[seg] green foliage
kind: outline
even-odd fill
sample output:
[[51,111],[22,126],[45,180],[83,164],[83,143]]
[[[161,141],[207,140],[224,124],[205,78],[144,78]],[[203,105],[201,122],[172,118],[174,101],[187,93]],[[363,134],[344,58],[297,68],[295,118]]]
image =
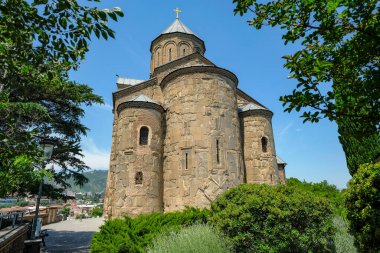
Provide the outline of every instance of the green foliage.
[[[56,185],[60,185],[62,189],[56,189],[51,185],[44,185],[43,194],[61,198],[63,189],[69,186],[65,181],[73,177],[74,183],[82,184],[87,180],[81,173],[88,168],[81,160],[82,152],[80,145],[80,139],[88,130],[81,122],[84,112],[82,105],[91,105],[95,103],[102,103],[102,99],[93,93],[92,89],[86,85],[76,83],[69,80],[68,70],[76,69],[88,50],[88,45],[92,34],[102,38],[114,37],[114,32],[108,26],[107,22],[109,18],[115,20],[123,15],[120,9],[116,8],[112,10],[100,10],[96,7],[90,7],[80,4],[76,1],[62,0],[2,0],[0,4],[0,162],[0,197],[14,192],[23,193],[35,193],[38,188],[38,184],[45,174],[49,174]],[[37,144],[47,140],[56,146],[51,160],[60,168],[49,168],[44,170],[47,161],[42,160],[42,151]]]
[[[33,160],[34,162],[33,154],[26,155],[20,153],[16,156],[12,151],[2,150],[0,143],[0,186],[0,197],[5,197],[11,192],[16,191],[21,189],[21,184],[27,179],[32,182],[37,180],[37,175],[30,169],[34,167],[33,166]],[[0,135],[1,138],[1,132]]]
[[291,187],[284,185],[275,186],[248,184],[243,184],[234,189],[230,189],[214,201],[211,206],[211,216],[208,221],[226,235],[234,245],[234,249],[238,252],[333,252],[333,238],[334,230],[332,222],[333,209],[327,200],[309,192],[305,192],[295,187]]
[[66,206],[60,211],[60,215],[61,213],[64,217],[68,217],[70,214],[70,208]]
[[230,252],[229,248],[224,240],[213,228],[208,225],[202,224],[197,224],[182,229],[176,233],[171,233],[167,235],[159,235],[155,238],[153,242],[153,246],[147,251],[154,253],[185,253],[189,252],[216,253]]
[[92,217],[102,217],[103,215],[103,205],[98,206],[94,207],[91,213],[92,213]]
[[145,252],[146,247],[150,246],[154,237],[159,234],[169,233],[169,231],[177,231],[183,226],[191,225],[197,223],[206,223],[207,219],[208,211],[194,208],[187,208],[184,212],[160,213],[155,213],[147,215],[140,215],[135,218],[131,218],[127,216],[123,219],[116,219],[107,221],[94,236],[91,242],[91,252],[95,253],[100,252],[108,252],[112,253],[121,252]]
[[380,153],[379,127],[380,123],[380,77],[379,68],[380,46],[380,24],[378,0],[365,0],[361,1],[347,0],[323,0],[315,1],[293,0],[265,1],[261,2],[256,0],[232,0],[236,3],[235,14],[245,15],[249,11],[253,16],[248,24],[260,30],[264,25],[277,26],[285,31],[282,37],[285,44],[297,42],[303,47],[293,54],[282,57],[286,60],[285,66],[290,72],[289,78],[294,78],[297,82],[297,86],[290,95],[280,97],[287,112],[303,110],[304,121],[318,122],[322,117],[338,122],[341,143],[346,154],[351,176],[362,162],[373,162]]
[[348,226],[346,222],[343,218],[339,216],[335,216],[333,219],[334,227],[335,225],[336,231],[334,237],[335,252],[338,253],[356,253],[357,251],[354,245],[354,237],[348,233]]
[[356,239],[356,245],[360,253],[361,252],[380,252],[380,161],[375,164],[367,164],[360,166],[357,172],[349,182],[347,190],[345,193],[345,205],[347,209],[347,218],[349,222],[349,228],[351,233]]
[[48,206],[50,204],[49,200],[41,200],[41,204],[40,202],[41,206]]
[[331,185],[325,180],[319,183],[312,183],[303,181],[303,182],[295,178],[290,178],[286,180],[286,185],[290,187],[294,187],[298,188],[300,191],[307,192],[305,191],[311,192],[314,194],[328,199],[332,205],[334,209],[335,214],[342,216],[344,212],[344,201],[342,191],[339,190],[335,185]]
[[[376,130],[375,126],[371,129],[363,129],[361,121],[352,121],[349,119],[341,119],[338,124],[339,139],[346,155],[347,164],[351,175],[355,174],[360,165],[370,162],[374,162],[376,158],[380,156],[380,140],[379,136],[380,132]],[[352,133],[356,133],[353,135]]]

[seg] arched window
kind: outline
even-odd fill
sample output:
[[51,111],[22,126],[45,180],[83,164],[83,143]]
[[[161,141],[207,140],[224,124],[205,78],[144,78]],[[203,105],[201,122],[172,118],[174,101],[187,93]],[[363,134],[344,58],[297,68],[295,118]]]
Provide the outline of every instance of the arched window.
[[261,138],[262,152],[266,153],[267,151],[268,142],[268,138],[267,137],[263,137]]
[[170,47],[169,52],[169,61],[173,60],[172,59],[172,51]]
[[143,182],[143,174],[140,170],[140,172],[136,172],[135,177],[135,184],[137,185],[141,185]]
[[142,145],[147,145],[148,143],[149,130],[148,128],[144,126],[145,127],[141,127],[140,131],[140,135],[139,144]]

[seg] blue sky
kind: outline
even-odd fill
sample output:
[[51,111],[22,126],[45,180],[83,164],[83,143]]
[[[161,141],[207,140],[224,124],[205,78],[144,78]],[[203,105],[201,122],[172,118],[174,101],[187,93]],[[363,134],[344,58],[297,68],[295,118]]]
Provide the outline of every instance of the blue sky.
[[94,169],[108,169],[113,117],[112,110],[112,94],[116,89],[116,74],[125,77],[140,79],[149,79],[150,54],[149,50],[151,41],[173,22],[176,16],[172,9],[181,8],[180,20],[205,42],[206,48],[205,56],[217,65],[235,73],[239,79],[239,87],[273,111],[273,127],[277,154],[288,163],[286,170],[287,177],[295,177],[307,181],[318,182],[325,180],[343,189],[350,178],[342,148],[339,144],[336,123],[323,120],[317,124],[303,123],[298,112],[286,113],[278,97],[291,93],[296,84],[295,80],[287,79],[289,72],[283,68],[284,61],[281,56],[293,53],[300,47],[296,45],[284,45],[281,39],[282,31],[276,28],[266,27],[257,31],[246,23],[250,16],[234,16],[232,1],[208,0],[152,0],[148,1],[134,0],[107,0],[97,5],[102,8],[120,7],[126,15],[117,23],[111,22],[110,27],[116,31],[116,39],[107,41],[94,38],[90,44],[90,50],[78,71],[70,73],[72,79],[91,86],[97,94],[103,96],[105,105],[86,108],[86,115],[83,121],[90,130],[82,142],[82,146],[87,164]]

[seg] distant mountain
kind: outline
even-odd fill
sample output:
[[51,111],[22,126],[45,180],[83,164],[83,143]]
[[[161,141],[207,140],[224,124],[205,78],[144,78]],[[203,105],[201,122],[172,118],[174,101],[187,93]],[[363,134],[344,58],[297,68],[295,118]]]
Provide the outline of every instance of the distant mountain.
[[77,185],[74,185],[73,180],[68,180],[68,181],[72,186],[73,187],[67,189],[68,191],[81,192],[94,192],[92,193],[100,192],[104,192],[106,187],[106,182],[108,171],[109,170],[93,170],[95,171],[91,171],[85,172],[83,173],[85,177],[87,177],[89,181],[81,187]]

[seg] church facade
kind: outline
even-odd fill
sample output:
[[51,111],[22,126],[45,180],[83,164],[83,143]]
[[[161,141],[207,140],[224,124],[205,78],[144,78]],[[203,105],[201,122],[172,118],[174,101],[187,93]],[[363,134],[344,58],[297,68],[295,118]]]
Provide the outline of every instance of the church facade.
[[109,218],[118,217],[127,214],[132,216],[144,213],[173,211],[182,209],[186,206],[206,207],[219,195],[228,189],[243,183],[265,183],[274,185],[285,182],[285,163],[276,156],[274,139],[271,120],[273,113],[267,108],[238,88],[238,78],[231,72],[216,65],[204,56],[206,50],[204,42],[187,27],[178,18],[151,43],[150,80],[139,80],[119,77],[117,81],[118,90],[113,93],[114,116],[110,164],[105,199],[105,216]]

